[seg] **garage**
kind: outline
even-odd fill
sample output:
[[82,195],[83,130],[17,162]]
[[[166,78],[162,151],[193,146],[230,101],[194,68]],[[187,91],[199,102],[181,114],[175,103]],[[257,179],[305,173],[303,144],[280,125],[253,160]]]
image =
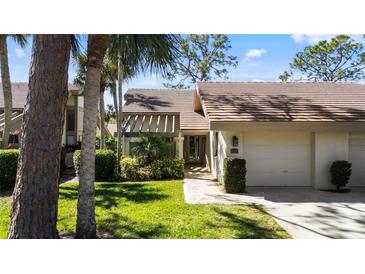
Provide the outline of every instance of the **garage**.
[[351,133],[349,136],[349,162],[352,163],[352,174],[350,178],[349,186],[365,186],[365,134]]
[[311,186],[311,137],[310,133],[302,132],[245,132],[243,136],[243,156],[246,160],[247,168],[247,186]]

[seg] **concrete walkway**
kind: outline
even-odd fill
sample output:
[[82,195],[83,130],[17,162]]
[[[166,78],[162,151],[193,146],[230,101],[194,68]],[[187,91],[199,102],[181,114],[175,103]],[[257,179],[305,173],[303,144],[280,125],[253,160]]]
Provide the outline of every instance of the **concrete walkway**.
[[354,239],[365,238],[365,188],[352,188],[351,193],[345,193],[341,194],[315,190],[308,187],[248,187],[246,194],[226,194],[221,191],[212,177],[207,174],[195,176],[191,173],[184,180],[184,187],[185,199],[187,203],[200,204],[255,204],[262,205],[276,220],[279,224],[291,234],[293,238],[350,238]]

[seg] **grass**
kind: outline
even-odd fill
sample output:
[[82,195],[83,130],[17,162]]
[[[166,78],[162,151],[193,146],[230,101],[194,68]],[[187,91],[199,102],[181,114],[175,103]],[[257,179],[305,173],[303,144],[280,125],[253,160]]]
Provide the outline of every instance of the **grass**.
[[[229,205],[193,205],[184,203],[183,189],[181,181],[165,182],[119,183],[96,183],[96,208],[97,228],[99,232],[110,235],[114,238],[181,238],[185,239],[198,238],[222,238],[227,239],[250,238],[290,238],[287,232],[280,227],[261,207],[255,206]],[[77,190],[77,183],[64,183],[60,187],[58,230],[62,232],[74,232],[76,220]],[[10,199],[7,195],[0,196],[0,238],[6,238],[6,232],[9,220]]]

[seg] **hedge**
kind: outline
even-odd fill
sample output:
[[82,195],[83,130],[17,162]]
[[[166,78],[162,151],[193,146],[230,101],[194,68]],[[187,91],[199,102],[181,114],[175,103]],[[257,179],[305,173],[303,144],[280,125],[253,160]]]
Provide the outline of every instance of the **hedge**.
[[[95,159],[95,181],[102,181],[106,182],[111,181],[115,181],[117,178],[117,157],[113,151],[105,149],[106,150],[96,150]],[[76,175],[79,176],[80,166],[81,154],[81,150],[74,151],[73,159]]]
[[9,150],[11,149],[3,149],[5,150],[0,150],[0,189],[3,190],[13,189],[15,185],[17,169],[17,166],[19,154],[19,150],[15,149]]
[[246,166],[246,162],[244,159],[230,158],[225,158],[224,161],[224,172],[223,185],[225,192],[230,193],[242,193],[245,191],[246,181],[246,173],[247,171]]
[[171,179],[179,179],[183,178],[184,172],[184,160],[176,157],[167,158],[163,160],[156,160],[149,164],[144,164],[143,159],[138,157],[127,156],[122,159],[120,163],[121,175],[122,180],[127,181],[146,181],[150,180]]
[[332,163],[330,171],[331,175],[331,180],[332,184],[336,186],[336,190],[339,191],[341,187],[343,187],[347,185],[349,181],[352,171],[352,164],[347,161],[343,160],[341,161],[336,161]]

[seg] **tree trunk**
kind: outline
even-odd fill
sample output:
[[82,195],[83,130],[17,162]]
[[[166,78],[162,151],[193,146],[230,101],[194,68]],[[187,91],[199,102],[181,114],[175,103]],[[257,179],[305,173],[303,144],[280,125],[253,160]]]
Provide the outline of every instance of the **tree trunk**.
[[7,36],[5,35],[0,35],[0,54],[1,74],[1,78],[3,91],[4,105],[4,123],[5,121],[4,128],[2,137],[3,139],[3,148],[7,148],[11,126],[12,108],[12,96],[10,76],[9,70],[8,61],[7,40],[6,42]]
[[29,91],[23,115],[22,132],[22,139],[15,187],[14,192],[8,238],[59,238],[56,226],[61,146],[65,109],[68,96],[68,67],[69,63],[71,39],[71,35],[35,35],[33,39],[32,56],[29,77]]
[[102,89],[100,91],[99,110],[100,114],[100,148],[103,149],[105,148],[105,115],[104,96],[104,87],[102,87]]
[[119,104],[117,114],[118,119],[117,120],[117,137],[118,135],[117,142],[117,150],[118,164],[119,162],[121,157],[122,151],[122,143],[121,145],[122,139],[122,128],[123,120],[122,105],[123,101],[122,92],[122,84],[124,76],[124,71],[123,64],[121,64],[119,60],[118,63],[118,100]]
[[83,136],[81,150],[81,157],[79,183],[77,215],[77,219],[76,238],[96,238],[95,203],[95,191],[94,187],[95,173],[95,145],[97,121],[97,112],[100,89],[101,71],[101,67],[107,47],[112,35],[88,35],[88,55],[86,79],[84,90],[84,106],[83,129]]

